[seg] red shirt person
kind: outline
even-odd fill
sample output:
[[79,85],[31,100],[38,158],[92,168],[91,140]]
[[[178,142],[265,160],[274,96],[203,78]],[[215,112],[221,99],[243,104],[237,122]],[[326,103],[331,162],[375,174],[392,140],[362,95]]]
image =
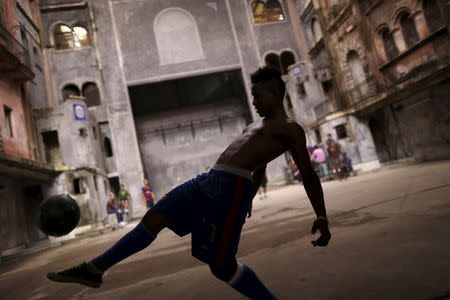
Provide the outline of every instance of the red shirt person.
[[154,202],[155,196],[151,188],[147,179],[144,179],[143,184],[144,182],[144,186],[142,189],[143,196],[144,200],[146,203],[147,209],[149,209],[153,207],[154,206]]

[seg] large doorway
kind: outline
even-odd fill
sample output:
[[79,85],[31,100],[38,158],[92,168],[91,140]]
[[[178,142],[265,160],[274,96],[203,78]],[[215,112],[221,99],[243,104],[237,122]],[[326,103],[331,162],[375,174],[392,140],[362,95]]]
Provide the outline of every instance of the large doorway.
[[40,203],[44,200],[43,195],[42,189],[40,185],[29,185],[24,188],[24,202],[25,220],[27,231],[28,237],[30,242],[36,242],[43,239],[47,239],[47,235],[40,231],[36,224],[37,216],[39,208]]
[[219,155],[232,140],[241,134],[246,125],[250,122],[250,115],[244,86],[240,70],[236,70],[193,77],[185,78],[138,86],[130,87],[129,91],[141,154],[146,175],[157,197],[161,196],[175,186],[204,171],[206,167],[211,167],[217,159]]

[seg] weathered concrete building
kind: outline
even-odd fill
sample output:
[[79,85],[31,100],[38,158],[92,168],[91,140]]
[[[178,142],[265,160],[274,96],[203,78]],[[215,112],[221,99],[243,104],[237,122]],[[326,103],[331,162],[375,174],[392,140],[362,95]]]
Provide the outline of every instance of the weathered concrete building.
[[442,1],[360,1],[317,0],[313,1],[296,1],[296,10],[300,17],[302,30],[300,38],[304,39],[308,48],[308,59],[291,68],[292,85],[298,84],[297,94],[292,88],[294,98],[303,99],[298,110],[307,114],[297,114],[298,120],[306,125],[313,143],[319,143],[323,134],[332,133],[343,145],[344,150],[358,163],[365,163],[359,167],[372,168],[383,162],[409,157],[421,160],[449,158],[450,154],[448,133],[449,123],[449,77],[448,4]]
[[[286,1],[180,1],[126,1],[116,0],[75,1],[42,0],[41,8],[48,66],[51,74],[49,104],[63,107],[70,97],[85,101],[89,118],[93,122],[87,127],[87,136],[95,134],[88,128],[97,127],[104,160],[99,155],[97,169],[104,173],[113,189],[119,182],[125,184],[132,196],[132,211],[135,216],[143,213],[145,209],[140,190],[143,178],[148,177],[157,196],[161,196],[173,187],[212,166],[227,144],[240,134],[246,125],[257,118],[251,104],[249,74],[260,66],[276,61],[285,74],[289,65],[301,60]],[[284,180],[286,160],[282,157],[269,166],[268,177],[272,180]],[[66,164],[74,165],[74,155],[67,152]],[[40,129],[45,127],[46,113],[42,112],[40,124]],[[74,130],[66,139],[77,138],[78,133]],[[52,116],[57,112],[46,112]]]
[[35,215],[39,204],[44,198],[48,185],[58,174],[54,169],[43,163],[38,147],[38,141],[32,110],[38,107],[46,106],[46,96],[43,60],[41,49],[40,29],[41,25],[38,2],[1,0],[0,5],[0,207],[0,240],[0,256],[7,255],[18,247],[24,247],[47,237],[39,231],[35,223]]
[[355,169],[359,171],[371,170],[380,166],[367,121],[363,120],[355,115],[343,113],[351,106],[339,84],[339,73],[335,72],[337,62],[330,54],[332,50],[326,29],[319,1],[292,1],[292,12],[298,20],[296,32],[299,43],[304,46],[300,48],[304,60],[290,66],[286,80],[293,113],[299,123],[303,125],[306,131],[307,139],[310,144],[315,144],[325,149],[324,143],[325,137],[329,132],[342,145],[342,149],[352,158]]
[[[378,156],[382,162],[407,157],[413,157],[418,160],[429,160],[450,158],[450,64],[449,21],[450,7],[448,1],[432,0],[406,0],[397,2],[379,1],[372,3],[368,1],[359,1],[356,8],[359,13],[360,34],[363,38],[367,56],[366,60],[361,54],[363,82],[373,77],[373,85],[377,89],[377,94],[369,93],[364,97],[365,85],[356,83],[357,73],[350,64],[348,69],[343,68],[346,77],[345,84],[359,116],[367,119],[374,138]],[[348,73],[352,75],[353,82],[350,82]],[[342,58],[345,52],[341,52]],[[355,94],[356,89],[359,95]]]
[[[131,208],[133,216],[141,216],[146,210],[141,193],[142,179],[148,177],[158,198],[175,186],[212,166],[220,153],[251,122],[259,118],[251,105],[249,74],[264,64],[274,66],[282,72],[287,85],[285,104],[288,114],[305,127],[309,144],[320,144],[327,133],[332,133],[352,159],[358,171],[377,168],[381,162],[410,157],[424,159],[449,158],[449,85],[448,8],[443,1],[413,0],[396,1],[294,0],[223,0],[209,1],[43,0],[37,1],[0,1],[0,200],[6,209],[1,211],[0,222],[14,227],[2,226],[1,237],[7,241],[0,249],[4,253],[47,237],[34,226],[34,214],[41,200],[51,194],[68,192],[76,198],[82,210],[81,224],[100,222],[105,216],[105,204],[110,190],[117,191],[119,183],[125,184],[132,197]],[[271,181],[285,180],[285,157],[281,157],[269,165],[268,176]]]

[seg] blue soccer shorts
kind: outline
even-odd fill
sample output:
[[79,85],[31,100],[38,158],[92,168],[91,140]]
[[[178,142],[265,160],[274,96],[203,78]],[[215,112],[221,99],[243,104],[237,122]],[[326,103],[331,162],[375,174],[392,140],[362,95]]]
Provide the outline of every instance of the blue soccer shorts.
[[171,220],[170,229],[181,237],[191,232],[192,250],[192,255],[196,258],[205,263],[220,267],[234,261],[237,252],[241,231],[252,200],[252,180],[221,170],[212,169],[209,173],[204,173],[178,186],[165,195],[152,209]]

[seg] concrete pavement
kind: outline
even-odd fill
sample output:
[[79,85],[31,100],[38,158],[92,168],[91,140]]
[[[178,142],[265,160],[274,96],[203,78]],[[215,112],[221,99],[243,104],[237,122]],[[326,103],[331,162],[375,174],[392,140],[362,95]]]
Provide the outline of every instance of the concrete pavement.
[[[254,200],[253,217],[247,221],[241,240],[238,256],[239,261],[251,266],[274,293],[282,299],[450,299],[450,161],[405,166],[351,178],[345,182],[332,181],[323,183],[327,207],[331,223],[333,237],[328,248],[311,247],[310,241],[313,237],[309,234],[313,213],[303,188],[295,184],[269,192],[268,200]],[[240,295],[210,274],[208,267],[200,263],[190,256],[190,237],[179,238],[166,229],[151,246],[113,267],[104,276],[104,285],[97,290],[69,284],[56,284],[47,280],[45,274],[50,271],[59,270],[89,259],[103,251],[130,229],[131,225],[126,228],[100,236],[85,239],[40,253],[0,263],[0,299],[197,299],[244,299]]]

